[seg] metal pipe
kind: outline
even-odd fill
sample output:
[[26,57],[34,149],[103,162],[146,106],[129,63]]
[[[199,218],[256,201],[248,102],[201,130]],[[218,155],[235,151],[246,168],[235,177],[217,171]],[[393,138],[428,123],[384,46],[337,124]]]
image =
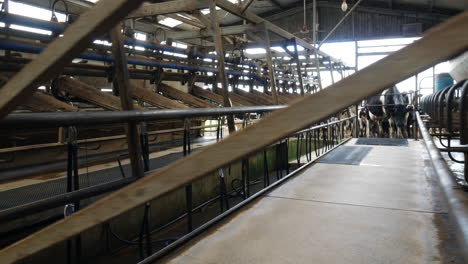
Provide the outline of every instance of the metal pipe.
[[[184,64],[173,63],[164,61],[146,60],[141,59],[129,58],[127,62],[129,63],[127,64],[156,67],[167,68],[191,71],[210,72],[216,73],[219,69],[214,68],[195,66]],[[32,45],[24,43],[20,43],[8,41],[0,41],[0,49],[21,52],[38,54],[42,52],[46,47]],[[114,60],[113,56],[87,52],[80,54],[79,58],[90,60],[100,61],[112,63]],[[253,74],[237,71],[226,71],[228,75],[239,76],[244,76],[252,78],[263,82],[266,78]]]
[[80,125],[90,125],[116,123],[125,123],[131,121],[150,121],[172,119],[176,119],[217,116],[242,114],[251,113],[261,113],[273,111],[284,108],[287,106],[277,105],[279,106],[257,106],[241,107],[219,108],[185,109],[152,110],[144,111],[139,110],[129,111],[122,111],[82,112],[61,112],[39,113],[33,113],[11,114],[0,120],[0,128],[9,128],[13,127],[18,128],[49,127],[71,126]]
[[441,187],[449,209],[450,218],[456,229],[456,235],[462,249],[462,253],[466,260],[468,257],[468,250],[464,250],[468,247],[468,197],[464,191],[459,187],[455,177],[448,166],[438,149],[424,124],[420,116],[419,112],[416,111],[417,122],[427,150]]

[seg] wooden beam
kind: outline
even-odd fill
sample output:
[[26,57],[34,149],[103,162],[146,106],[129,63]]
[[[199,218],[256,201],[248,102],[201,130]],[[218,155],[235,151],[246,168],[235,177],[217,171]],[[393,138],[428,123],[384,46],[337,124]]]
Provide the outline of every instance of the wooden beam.
[[[110,34],[112,42],[112,53],[114,57],[114,64],[115,74],[113,84],[117,89],[119,91],[122,110],[130,111],[135,109],[132,96],[132,87],[130,83],[130,76],[128,71],[127,58],[126,54],[125,54],[123,38],[120,25],[118,25],[111,29]],[[132,172],[132,176],[140,178],[144,176],[144,169],[142,153],[142,147],[140,143],[140,138],[138,125],[138,121],[131,121],[126,124],[126,133],[129,156]]]
[[195,20],[191,20],[187,18],[180,16],[176,14],[166,14],[165,16],[182,22],[189,25],[199,28],[204,28],[204,25]]
[[159,90],[164,96],[174,98],[194,107],[201,108],[209,108],[214,106],[205,101],[185,92],[179,90],[168,85],[164,83],[160,83]]
[[[214,39],[217,59],[217,65],[218,71],[217,78],[222,85],[221,94],[224,100],[223,107],[231,107],[232,105],[231,101],[229,97],[229,91],[228,78],[227,74],[225,70],[225,56],[221,32],[219,25],[218,17],[218,13],[216,10],[216,6],[217,0],[211,0],[210,7],[210,16],[211,16],[213,39]],[[229,132],[231,133],[236,131],[236,129],[233,116],[227,116],[227,120]],[[214,86],[217,86],[217,82],[215,82]],[[213,87],[214,91],[218,87]]]
[[[295,35],[285,30],[266,20],[247,10],[243,11],[240,7],[226,0],[217,0],[216,2],[219,7],[229,12],[250,22],[256,24],[265,23],[266,27],[272,32],[288,40],[294,38],[298,44],[305,48],[313,51],[315,48],[311,44],[304,40],[295,36]],[[319,55],[324,56],[330,56],[322,51],[318,51]],[[336,59],[332,58],[336,62],[340,62]]]
[[275,112],[256,124],[230,136],[216,144],[207,147],[156,171],[149,172],[146,177],[124,188],[109,195],[80,211],[43,229],[38,232],[7,247],[0,251],[0,259],[5,263],[14,263],[75,235],[96,225],[104,223],[109,220],[149,201],[160,197],[235,161],[254,153],[271,144],[293,133],[318,122],[336,112],[368,97],[384,90],[401,81],[442,61],[452,58],[468,49],[468,34],[466,34],[466,26],[468,22],[468,12],[464,12],[431,30],[421,39],[358,72],[315,94],[306,96],[289,107]]
[[[26,99],[22,106],[32,111],[39,112],[53,112],[58,111],[71,112],[75,112],[79,110],[78,108],[61,101],[47,94],[40,91],[35,91],[32,96]],[[6,83],[10,78],[2,74],[0,77],[0,87]]]
[[[119,98],[108,93],[102,92],[96,88],[85,83],[72,79],[68,77],[61,77],[60,80],[59,89],[64,91],[72,95],[85,100],[103,108],[109,110],[122,110],[121,103]],[[145,108],[138,106],[134,107],[139,110],[144,110]]]
[[21,102],[32,94],[35,89],[43,83],[58,75],[60,71],[87,47],[95,36],[105,33],[110,28],[118,21],[123,18],[130,12],[138,7],[144,0],[137,0],[131,1],[125,0],[101,0],[92,9],[80,16],[78,20],[69,26],[65,32],[63,37],[58,38],[48,45],[47,48],[30,63],[28,64],[5,85],[0,90],[0,118],[6,115],[17,107]]
[[149,16],[162,15],[181,12],[189,12],[196,9],[203,9],[209,7],[209,0],[175,0],[173,1],[168,1],[160,3],[148,4],[142,5],[139,9],[127,16],[127,18],[139,18]]
[[[211,34],[211,29],[201,29],[203,30],[183,31],[168,32],[168,37],[170,37],[175,40],[191,39],[196,38],[200,38],[213,37],[212,32]],[[241,34],[252,27],[251,23],[245,25],[238,25],[232,26],[220,27],[222,36],[228,35],[232,35]]]
[[243,105],[247,106],[251,106],[260,105],[257,101],[252,98],[248,97],[232,92],[230,92],[229,95],[232,100],[240,103]]
[[79,110],[78,108],[61,101],[47,94],[43,93],[39,91],[35,91],[31,97],[27,98],[25,102],[21,105],[33,111],[38,112],[53,112],[57,111],[70,112],[76,112]]
[[[292,41],[294,49],[293,57],[296,63],[297,70],[299,83],[300,85],[300,92],[303,97],[304,94],[304,87],[301,68],[301,63],[299,59],[299,57],[297,45],[295,37]],[[287,51],[287,48],[286,49]]]
[[276,87],[276,81],[274,67],[272,57],[271,46],[269,33],[268,28],[263,25],[263,32],[265,39],[265,44],[267,63],[269,75],[269,82],[271,90],[271,92],[273,96],[273,100],[274,104],[278,105],[279,102]]
[[273,105],[274,103],[272,98],[267,96],[266,98],[262,96],[258,95],[260,94],[264,94],[260,92],[254,90],[250,92],[247,92],[243,90],[239,89],[238,88],[235,92],[240,95],[244,97],[244,98],[253,102],[257,105]]
[[194,95],[210,100],[221,105],[222,105],[224,101],[222,96],[212,92],[204,89],[198,86],[194,85],[192,91]]
[[174,100],[172,100],[166,97],[147,89],[133,85],[132,88],[132,94],[133,98],[144,101],[145,102],[153,106],[163,109],[185,109],[189,108],[189,107],[185,105]]

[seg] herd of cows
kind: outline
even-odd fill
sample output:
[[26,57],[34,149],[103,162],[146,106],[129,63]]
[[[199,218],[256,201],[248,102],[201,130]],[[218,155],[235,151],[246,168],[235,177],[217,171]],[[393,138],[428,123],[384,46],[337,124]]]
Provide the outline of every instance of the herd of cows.
[[413,137],[413,127],[415,122],[414,107],[407,93],[403,92],[401,94],[395,85],[393,87],[386,90],[380,95],[370,97],[365,101],[365,105],[359,111],[359,121],[360,137],[378,137],[403,138]]

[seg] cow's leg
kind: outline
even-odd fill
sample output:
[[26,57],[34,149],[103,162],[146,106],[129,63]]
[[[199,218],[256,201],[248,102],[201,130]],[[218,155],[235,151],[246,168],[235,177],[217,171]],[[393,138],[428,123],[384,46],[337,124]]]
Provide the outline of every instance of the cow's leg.
[[370,137],[370,126],[369,128],[370,124],[370,120],[366,119],[366,137]]
[[395,122],[392,122],[392,118],[389,118],[389,138],[393,138],[394,136],[394,130],[393,123]]

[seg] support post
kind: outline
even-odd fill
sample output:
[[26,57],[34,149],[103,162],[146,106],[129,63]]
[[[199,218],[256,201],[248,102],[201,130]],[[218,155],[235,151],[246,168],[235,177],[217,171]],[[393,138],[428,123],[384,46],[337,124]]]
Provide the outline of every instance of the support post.
[[301,64],[299,58],[297,44],[295,37],[294,39],[293,37],[292,41],[294,48],[294,58],[296,62],[297,66],[298,78],[300,85],[300,92],[303,97],[304,95],[304,86],[303,81],[301,68]]
[[265,45],[267,62],[269,74],[270,84],[272,96],[273,96],[274,104],[277,105],[279,104],[278,99],[276,88],[276,84],[274,68],[272,58],[271,50],[271,46],[268,28],[265,25],[264,27]]
[[[127,66],[127,59],[124,50],[122,36],[120,30],[120,25],[119,25],[111,29],[112,47],[112,52],[114,56],[115,77],[113,82],[120,92],[120,97],[123,110],[134,110],[131,87],[129,79],[129,74]],[[133,121],[128,123],[126,128],[128,149],[129,151],[129,157],[131,162],[132,174],[135,177],[143,177],[143,166],[139,136],[137,123]]]
[[[221,93],[223,97],[224,103],[224,107],[231,107],[232,105],[229,96],[227,77],[226,70],[225,72],[224,50],[222,41],[221,30],[220,31],[216,7],[216,0],[212,0],[210,4],[210,15],[211,17],[213,34],[217,56],[218,66],[218,78],[222,85],[222,91]],[[235,132],[235,125],[233,116],[227,116],[228,128],[230,133]]]
[[317,21],[318,17],[317,10],[317,1],[315,0],[313,2],[313,37],[314,53],[315,63],[317,71],[317,75],[319,88],[319,91],[322,90],[322,85],[320,73],[320,63],[318,54],[317,41]]
[[329,56],[328,60],[329,58],[329,66],[331,78],[332,84],[336,83],[335,82],[334,79],[333,71],[333,67],[331,58]]

